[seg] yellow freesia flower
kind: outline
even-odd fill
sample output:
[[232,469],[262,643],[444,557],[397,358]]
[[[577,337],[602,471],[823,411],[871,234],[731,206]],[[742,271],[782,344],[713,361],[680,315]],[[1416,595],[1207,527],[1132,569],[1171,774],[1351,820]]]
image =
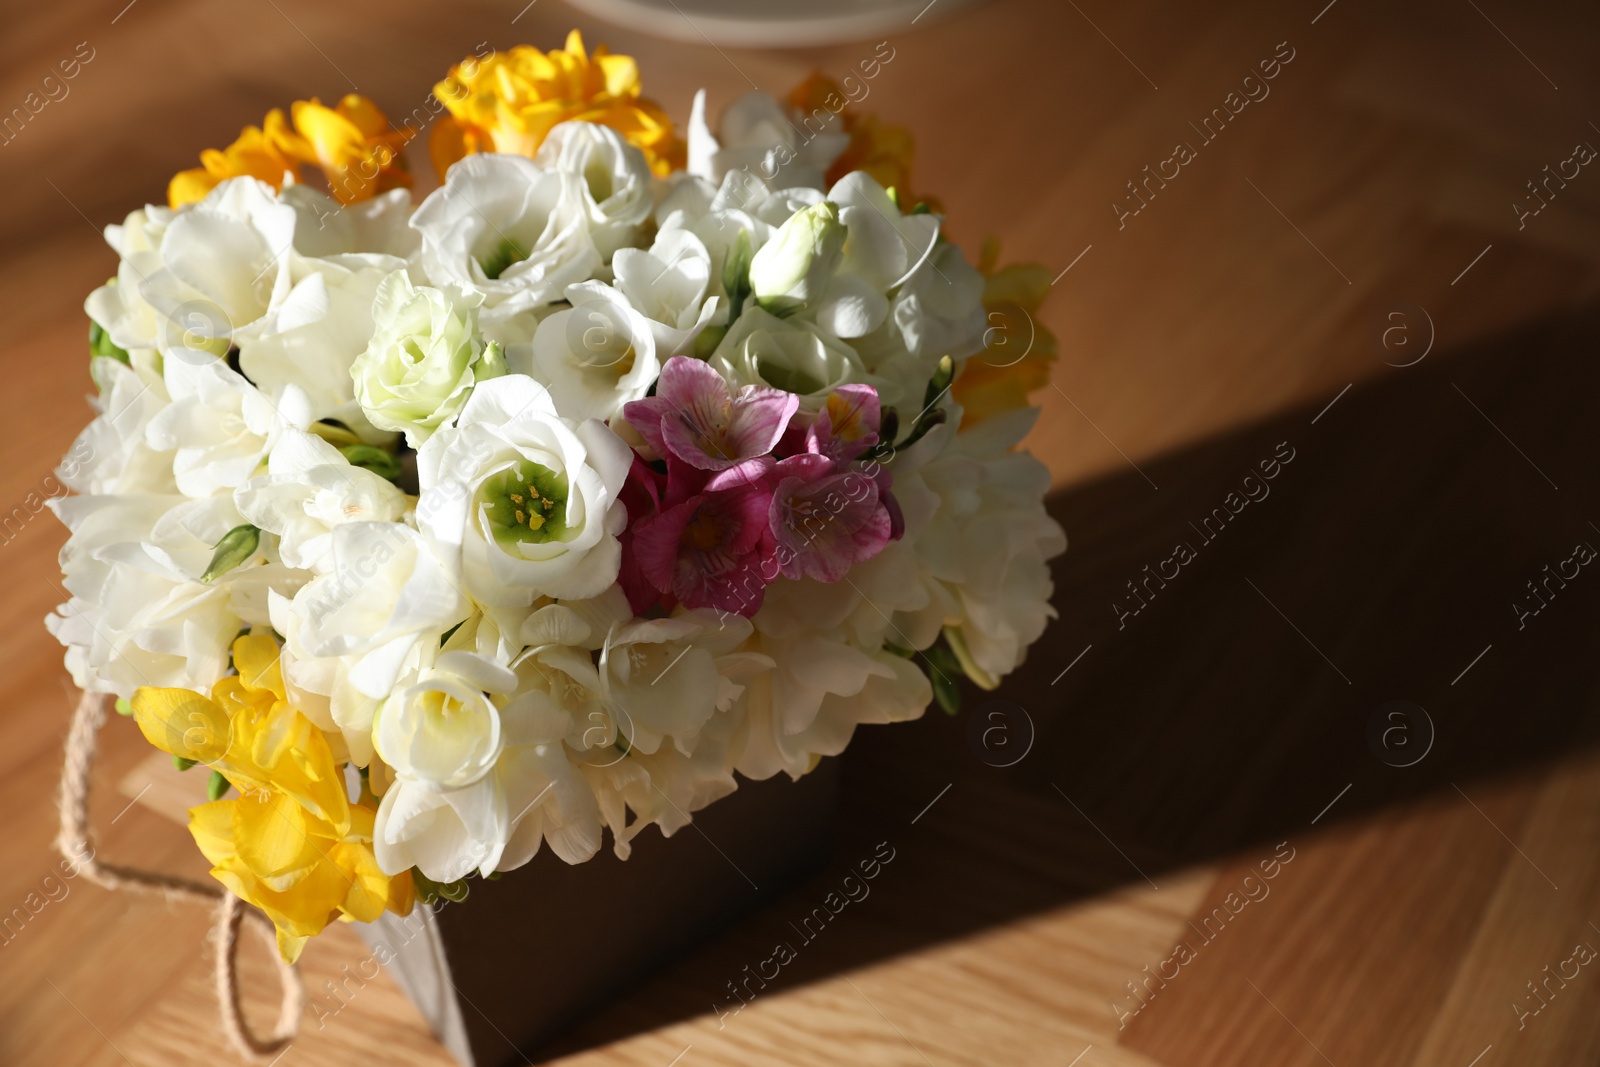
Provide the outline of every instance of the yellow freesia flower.
[[1050,289],[1051,275],[1039,264],[1014,264],[997,269],[999,245],[992,239],[985,244],[978,269],[986,276],[984,303],[988,319],[984,350],[968,359],[952,388],[952,395],[963,407],[963,430],[994,415],[1029,405],[1029,393],[1049,383],[1051,364],[1058,358],[1058,344],[1054,334],[1035,317]]
[[381,192],[412,184],[401,153],[411,134],[391,128],[387,117],[369,99],[350,93],[331,109],[315,99],[293,103],[290,118],[280,109],[271,110],[260,127],[246,127],[236,141],[226,149],[202,152],[201,167],[181,172],[169,182],[169,204],[174,208],[203,198],[216,185],[229,178],[249,175],[282,189],[287,172],[300,179],[303,167],[317,167],[326,179],[331,194],[346,204],[368,199]]
[[[818,127],[807,120],[814,116],[821,119],[833,114],[840,116],[842,131],[850,137],[847,146],[831,166],[825,177],[830,185],[853,171],[864,171],[885,188],[894,188],[904,211],[920,202],[911,190],[911,175],[915,146],[911,132],[905,127],[882,122],[874,115],[853,111],[839,85],[823,74],[814,73],[789,93],[788,103],[802,113],[802,129],[813,130]],[[929,205],[938,211],[937,202],[929,200]]]
[[212,865],[211,874],[242,899],[261,908],[276,925],[280,953],[292,963],[307,940],[336,917],[370,922],[386,909],[408,915],[415,895],[409,872],[390,878],[377,867],[371,844],[377,802],[365,790],[360,803],[352,803],[346,793],[344,776],[328,736],[287,703],[276,642],[268,636],[245,635],[236,640],[232,653],[238,673],[216,682],[210,698],[186,689],[142,687],[130,699],[139,728],[153,745],[175,755],[206,764],[223,775],[242,795],[191,808],[191,834]]
[[588,55],[578,30],[572,30],[563,49],[544,52],[526,45],[461,62],[434,88],[435,96],[449,111],[435,120],[430,139],[430,154],[441,181],[450,165],[467,155],[485,151],[532,156],[553,126],[577,119],[610,127],[643,152],[655,174],[662,177],[683,165],[684,148],[665,112],[654,102],[642,97],[637,62],[631,57],[610,54],[603,44]]
[[[168,185],[169,205],[175,208],[183,204],[200,200],[224,179],[240,176],[252,176],[281,189],[285,173],[295,169],[295,164],[260,127],[250,126],[244,129],[237,140],[225,149],[207,149],[201,153],[201,167],[183,171],[173,177]],[[271,115],[282,116],[282,111],[274,111]]]
[[240,898],[262,909],[275,925],[280,955],[291,964],[297,959],[307,939],[319,933],[335,918],[371,923],[386,911],[408,916],[414,904],[414,886],[409,872],[389,877],[377,865],[371,845],[376,806],[352,805],[350,829],[342,832],[312,814],[291,795],[280,791],[264,791],[204,804],[190,810],[190,828],[198,847],[212,864],[211,874]]

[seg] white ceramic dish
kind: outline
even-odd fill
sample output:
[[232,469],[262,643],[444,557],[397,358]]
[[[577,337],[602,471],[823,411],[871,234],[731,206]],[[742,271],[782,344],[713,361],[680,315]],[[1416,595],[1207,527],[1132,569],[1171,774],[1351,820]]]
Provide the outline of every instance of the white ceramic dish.
[[793,48],[836,44],[876,38],[921,26],[969,4],[972,0],[849,0],[567,0],[581,11],[632,29],[675,40],[734,47]]

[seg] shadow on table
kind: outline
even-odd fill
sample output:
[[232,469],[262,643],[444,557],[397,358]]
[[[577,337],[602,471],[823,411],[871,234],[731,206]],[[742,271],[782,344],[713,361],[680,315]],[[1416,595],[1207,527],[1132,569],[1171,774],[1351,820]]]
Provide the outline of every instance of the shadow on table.
[[[861,731],[847,756],[836,843],[819,873],[591,1017],[540,1055],[571,1052],[694,1015],[736,1009],[739,996],[765,995],[1144,880],[1282,840],[1471,780],[1542,763],[1595,740],[1593,646],[1600,579],[1581,563],[1600,542],[1600,368],[1593,357],[1600,312],[1592,310],[1445,358],[1439,355],[1327,400],[1056,497],[1050,504],[1072,543],[1055,567],[1057,620],[998,694],[968,690],[961,715]],[[859,900],[825,924],[804,922],[883,841],[895,854]],[[775,944],[787,943],[795,955],[766,986],[753,972],[772,974]],[[715,846],[689,830],[665,844],[709,851]],[[526,960],[527,968],[562,968],[557,957]]]

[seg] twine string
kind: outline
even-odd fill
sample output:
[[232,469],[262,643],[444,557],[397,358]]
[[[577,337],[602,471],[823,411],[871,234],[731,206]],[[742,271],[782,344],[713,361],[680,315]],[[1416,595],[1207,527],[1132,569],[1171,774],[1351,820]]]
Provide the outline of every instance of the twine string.
[[[287,1049],[297,1033],[304,1004],[304,990],[297,971],[278,954],[273,924],[258,910],[244,907],[242,901],[224,887],[129,866],[101,862],[96,855],[88,820],[91,773],[97,753],[98,731],[104,722],[109,696],[85,691],[80,697],[68,732],[59,798],[61,821],[55,847],[79,874],[110,890],[123,889],[216,907],[214,934],[216,942],[215,984],[222,1028],[237,1052],[253,1062],[267,1062]],[[257,1036],[243,1015],[238,979],[237,953],[240,927],[246,916],[271,948],[282,990],[279,1018],[269,1039]]]

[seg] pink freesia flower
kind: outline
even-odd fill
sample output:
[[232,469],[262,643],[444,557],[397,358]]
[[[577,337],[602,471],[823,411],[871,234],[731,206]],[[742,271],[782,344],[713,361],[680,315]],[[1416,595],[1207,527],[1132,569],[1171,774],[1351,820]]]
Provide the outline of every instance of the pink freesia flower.
[[670,596],[655,587],[644,574],[638,553],[633,542],[641,525],[659,514],[665,489],[665,478],[653,470],[636,454],[619,497],[627,509],[628,525],[620,537],[622,550],[618,579],[635,615],[645,615],[655,608],[670,610],[672,603]]
[[768,387],[745,386],[734,396],[720,374],[704,362],[680,355],[669,360],[660,374],[654,396],[626,404],[623,415],[659,456],[675,458],[700,470],[738,472],[729,476],[730,481],[750,481],[772,463],[766,458],[783,435],[800,402],[796,395]]
[[779,573],[773,562],[774,540],[767,520],[774,488],[767,480],[739,481],[733,468],[707,478],[707,473],[677,461],[676,457],[667,459],[667,492],[656,513],[636,523],[631,518],[624,554],[633,553],[635,573],[644,580],[630,589],[629,566],[624,566],[624,590],[636,612],[642,603],[680,603],[687,608],[711,608],[751,617],[760,606],[770,577]]
[[777,545],[775,558],[783,575],[791,580],[808,576],[829,584],[841,578],[853,564],[875,557],[896,533],[894,515],[882,497],[879,483],[873,476],[852,467],[839,465],[819,453],[804,453],[779,462],[770,477],[776,480],[769,508],[769,522]]
[[807,426],[801,427],[798,419],[791,422],[784,443],[784,450],[791,453],[812,452],[821,454],[842,462],[855,459],[878,442],[881,423],[881,411],[877,391],[871,385],[847,384],[839,387],[831,394]]

